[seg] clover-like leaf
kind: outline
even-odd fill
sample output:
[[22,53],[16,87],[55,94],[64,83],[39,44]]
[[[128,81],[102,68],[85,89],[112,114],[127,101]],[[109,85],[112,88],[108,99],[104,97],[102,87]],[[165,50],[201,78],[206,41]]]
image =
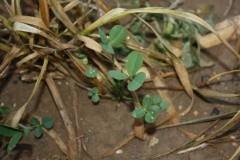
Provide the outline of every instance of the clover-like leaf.
[[108,52],[112,54],[114,54],[114,50],[110,44],[108,43],[104,44],[106,43],[100,43],[101,46]]
[[165,100],[163,100],[160,104],[161,109],[165,110],[166,109],[169,107],[169,102]]
[[9,114],[10,112],[10,108],[7,106],[1,106],[0,108],[0,112],[2,112],[4,114]]
[[97,76],[97,72],[94,68],[90,67],[88,67],[85,71],[86,76],[89,78],[95,78]]
[[147,111],[145,109],[139,108],[135,108],[137,109],[133,110],[132,115],[134,118],[139,118],[143,117],[146,113]]
[[42,123],[45,128],[49,129],[53,127],[53,122],[52,118],[48,116],[44,116],[42,119]]
[[22,136],[22,134],[23,133],[19,132],[15,134],[14,134],[10,140],[7,148],[7,153],[10,154],[13,149],[13,147],[14,149],[17,143],[18,143]]
[[151,108],[152,111],[153,109],[156,113],[157,114],[161,111],[160,107],[156,105],[153,105]]
[[127,87],[129,91],[134,91],[140,88],[145,80],[146,76],[144,72],[139,72],[135,77],[128,85]]
[[143,56],[141,54],[136,51],[133,51],[127,56],[125,66],[126,64],[126,69],[129,75],[132,76],[139,70],[143,63]]
[[153,98],[153,104],[159,104],[162,100],[160,96],[159,95],[155,95]]
[[124,80],[128,78],[125,74],[119,71],[111,70],[110,69],[109,74],[115,79],[120,80]]
[[90,98],[93,94],[92,90],[89,90],[88,92],[88,96],[90,96]]
[[102,43],[106,44],[107,42],[108,44],[108,39],[106,35],[102,30],[103,29],[98,28],[99,33]]
[[24,128],[24,135],[28,138],[30,134],[30,129],[28,128]]
[[147,123],[151,123],[155,121],[157,113],[156,112],[156,111],[151,109],[151,110],[148,111],[145,116],[145,120]]
[[109,35],[110,41],[110,45],[112,45],[114,47],[118,47],[122,44],[121,43],[125,41],[127,36],[127,32],[125,28],[123,26],[119,25],[116,25],[110,30]]
[[35,137],[39,138],[43,133],[42,127],[40,126],[38,126],[38,127],[34,129],[34,133]]
[[91,99],[93,100],[91,101],[95,103],[99,102],[100,98],[98,95],[93,95]]
[[88,59],[86,55],[82,54],[81,53],[78,57],[83,63],[83,64],[87,65],[88,63]]
[[99,92],[99,91],[98,87],[93,87],[91,91],[92,91],[93,94],[98,94]]
[[146,109],[148,110],[152,103],[152,99],[150,95],[146,95],[143,100],[142,102],[142,106]]
[[36,118],[31,118],[30,120],[30,124],[34,126],[36,125],[40,125],[40,121]]

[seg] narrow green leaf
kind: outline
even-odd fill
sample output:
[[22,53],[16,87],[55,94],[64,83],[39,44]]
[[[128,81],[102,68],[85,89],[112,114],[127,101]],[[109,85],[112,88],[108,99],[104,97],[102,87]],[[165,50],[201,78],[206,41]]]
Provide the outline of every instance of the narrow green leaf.
[[143,100],[142,103],[143,107],[147,110],[148,110],[152,103],[152,99],[150,95],[146,95]]
[[119,25],[115,25],[110,31],[109,35],[110,39],[110,44],[114,47],[118,47],[122,44],[121,43],[125,41],[127,36],[127,32],[125,28],[123,26]]
[[181,59],[184,64],[185,67],[188,68],[192,67],[193,63],[192,56],[193,52],[191,48],[190,42],[188,40],[184,45],[183,51]]
[[162,100],[162,99],[159,95],[155,95],[153,98],[153,104],[159,104]]
[[106,43],[100,43],[100,44],[102,47],[103,48],[109,53],[114,54],[114,51],[111,45],[108,43],[104,44]]
[[100,98],[98,95],[93,95],[92,98],[92,102],[96,103],[99,102]]
[[139,53],[136,51],[132,51],[127,57],[125,65],[126,65],[126,69],[129,75],[132,76],[139,70],[143,63],[143,56]]
[[125,74],[119,71],[111,70],[110,69],[109,74],[115,79],[120,80],[124,80],[128,78]]
[[86,76],[89,78],[95,78],[97,76],[97,72],[94,68],[90,67],[88,67],[85,71]]
[[17,133],[21,131],[22,130],[20,130],[16,128],[11,127],[6,125],[0,124],[0,135],[7,136],[7,137],[11,137]]
[[128,85],[129,86],[127,86],[129,91],[134,91],[141,87],[146,77],[145,73],[143,72],[139,72],[135,77]]
[[49,129],[53,127],[53,122],[52,118],[48,116],[44,116],[42,119],[42,123],[45,128]]
[[157,114],[161,111],[160,107],[156,105],[153,105],[151,108],[152,111],[153,109],[156,113]]
[[169,106],[169,102],[165,100],[163,100],[160,104],[160,108],[164,110],[168,108]]
[[152,109],[148,111],[145,116],[145,120],[147,123],[151,123],[155,121],[156,117],[157,114],[156,114],[155,110],[152,110]]
[[40,126],[34,129],[34,133],[35,137],[39,138],[43,133],[42,127]]
[[99,28],[98,29],[102,43],[106,44],[107,42],[108,44],[108,39],[105,33]]
[[135,108],[137,109],[133,110],[132,115],[134,118],[139,118],[143,117],[146,113],[147,111],[145,109],[139,108]]
[[93,87],[91,91],[92,91],[93,94],[98,94],[99,92],[99,91],[98,87]]
[[28,128],[24,128],[24,134],[26,137],[27,139],[29,137],[30,133],[30,129]]
[[15,134],[14,134],[10,140],[7,148],[7,153],[10,154],[13,149],[13,147],[14,149],[17,143],[18,143],[22,136],[22,134],[23,133],[19,132]]
[[10,112],[10,108],[7,106],[1,106],[0,108],[0,112],[2,112],[4,114],[9,114]]
[[30,124],[34,126],[36,125],[40,125],[40,121],[36,118],[31,118],[30,120]]

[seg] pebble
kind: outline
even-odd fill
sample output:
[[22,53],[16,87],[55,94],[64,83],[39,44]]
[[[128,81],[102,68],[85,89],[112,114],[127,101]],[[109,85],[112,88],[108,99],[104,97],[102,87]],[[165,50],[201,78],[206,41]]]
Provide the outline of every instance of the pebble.
[[15,103],[14,102],[13,107],[16,107],[18,105]]
[[183,108],[182,104],[181,106],[180,104],[178,107],[178,110],[182,110]]
[[155,137],[154,137],[150,140],[149,147],[152,147],[159,143],[159,139]]
[[203,76],[202,74],[201,81],[202,82],[203,82],[211,78],[210,77],[210,76],[206,74],[204,74]]
[[122,154],[123,152],[124,151],[120,149],[115,152],[117,154]]
[[200,113],[199,112],[195,110],[193,113],[194,116],[196,116]]

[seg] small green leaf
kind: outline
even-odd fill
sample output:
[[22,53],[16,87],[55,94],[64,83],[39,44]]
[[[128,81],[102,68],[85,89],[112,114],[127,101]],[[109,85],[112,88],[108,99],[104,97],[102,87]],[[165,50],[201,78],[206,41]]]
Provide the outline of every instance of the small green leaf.
[[90,98],[93,94],[92,90],[89,90],[88,92],[88,96],[90,96]]
[[93,95],[92,98],[92,102],[96,103],[99,102],[100,98],[98,95]]
[[118,47],[122,44],[121,43],[125,41],[127,36],[127,32],[125,28],[122,26],[120,25],[116,25],[110,30],[109,34],[110,40],[110,44],[114,47]]
[[86,76],[89,78],[95,78],[97,75],[97,73],[95,69],[91,67],[88,67],[85,71]]
[[2,112],[4,114],[9,114],[10,112],[10,108],[7,106],[1,106],[0,108],[0,112]]
[[152,99],[150,95],[146,95],[143,100],[142,103],[143,107],[148,110],[152,103]]
[[24,124],[18,123],[18,126],[22,128],[23,128],[24,133],[27,138],[29,137],[30,132],[30,128],[26,126],[22,125]]
[[16,128],[11,127],[6,125],[0,124],[0,135],[7,136],[7,137],[11,137],[17,133],[22,131]]
[[160,104],[160,108],[163,110],[167,109],[169,106],[169,102],[165,100],[163,100]]
[[143,117],[146,113],[147,111],[145,109],[139,108],[135,108],[137,109],[133,110],[132,115],[134,118],[139,118]]
[[128,78],[125,74],[119,71],[111,70],[110,69],[109,74],[115,79],[120,80],[124,80]]
[[153,105],[151,108],[152,111],[153,109],[156,113],[157,114],[161,111],[160,107],[156,105]]
[[7,148],[7,153],[10,154],[13,149],[13,147],[14,149],[17,143],[18,143],[22,136],[22,134],[23,133],[19,132],[15,134],[14,134],[10,140]]
[[114,54],[114,50],[110,44],[109,43],[103,44],[105,43],[100,43],[100,44],[102,47],[103,48],[108,52],[112,54]]
[[129,75],[132,76],[139,70],[143,63],[143,56],[139,53],[136,51],[132,51],[127,57],[125,65],[126,65],[126,69]]
[[155,121],[156,117],[157,114],[156,114],[155,110],[152,110],[152,109],[148,111],[145,116],[145,120],[147,123],[151,123]]
[[192,67],[193,63],[192,56],[192,51],[193,53],[191,45],[189,41],[187,41],[184,45],[183,52],[181,58],[182,62],[183,62],[185,67],[188,68]]
[[155,95],[153,98],[153,103],[156,104],[160,103],[162,100],[160,96],[159,95]]
[[82,54],[81,53],[78,57],[86,66],[88,63],[88,59],[86,55]]
[[127,86],[129,91],[134,91],[141,87],[146,77],[145,73],[143,72],[139,72],[135,77],[128,85],[129,86]]
[[106,44],[107,42],[108,44],[108,39],[105,33],[99,28],[98,29],[102,43]]
[[30,120],[30,124],[34,126],[36,125],[40,125],[40,121],[36,118],[31,118]]
[[30,129],[28,128],[24,128],[24,135],[28,138],[30,133]]
[[53,122],[52,118],[48,116],[44,116],[42,119],[42,123],[45,128],[49,129],[53,127]]
[[99,92],[99,91],[98,87],[93,87],[91,91],[92,91],[93,94],[98,94]]
[[39,138],[43,133],[42,127],[40,126],[34,129],[34,133],[35,137]]

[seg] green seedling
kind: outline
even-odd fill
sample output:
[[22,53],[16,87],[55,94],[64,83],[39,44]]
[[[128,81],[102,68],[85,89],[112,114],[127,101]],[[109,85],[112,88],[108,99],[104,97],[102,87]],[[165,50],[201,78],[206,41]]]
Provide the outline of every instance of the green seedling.
[[110,30],[109,35],[109,40],[108,38],[104,32],[99,28],[98,29],[100,35],[101,41],[100,45],[108,52],[112,54],[114,54],[113,46],[114,47],[118,47],[125,41],[127,36],[127,32],[125,28],[123,26],[119,25],[116,25]]
[[9,114],[10,112],[10,108],[7,106],[0,106],[0,113],[4,114],[5,115]]
[[127,57],[125,64],[128,75],[125,75],[123,72],[114,70],[110,70],[109,73],[114,79],[121,81],[123,80],[127,82],[128,81],[129,81],[127,87],[129,91],[134,91],[140,88],[145,80],[146,76],[144,72],[138,72],[143,63],[143,56],[139,53],[135,51],[132,51]]
[[168,101],[164,100],[163,101],[159,95],[157,95],[152,98],[151,97],[150,95],[146,95],[143,100],[142,103],[142,105],[138,108],[137,108],[132,112],[132,116],[135,118],[139,118],[144,117],[145,121],[149,123],[150,123],[154,122],[159,112],[164,110],[168,108],[169,104]]
[[5,137],[10,137],[10,141],[9,141],[7,149],[7,153],[10,154],[13,149],[14,149],[16,145],[20,140],[22,138],[23,134],[27,137],[29,137],[30,131],[33,130],[34,130],[34,134],[37,138],[41,136],[43,132],[42,131],[42,127],[44,127],[47,129],[51,129],[53,126],[53,122],[52,118],[48,116],[44,116],[42,119],[42,125],[40,122],[37,118],[31,118],[30,121],[31,126],[30,127],[22,125],[23,124],[18,124],[19,127],[23,129],[21,129],[17,128],[8,126],[9,125],[0,124],[0,135],[4,136]]
[[88,91],[88,96],[91,97],[92,102],[96,103],[99,102],[100,98],[98,94],[99,93],[99,89],[97,87],[93,87],[92,89]]
[[82,64],[88,65],[88,59],[86,55],[82,54],[81,54],[77,57],[84,63]]

